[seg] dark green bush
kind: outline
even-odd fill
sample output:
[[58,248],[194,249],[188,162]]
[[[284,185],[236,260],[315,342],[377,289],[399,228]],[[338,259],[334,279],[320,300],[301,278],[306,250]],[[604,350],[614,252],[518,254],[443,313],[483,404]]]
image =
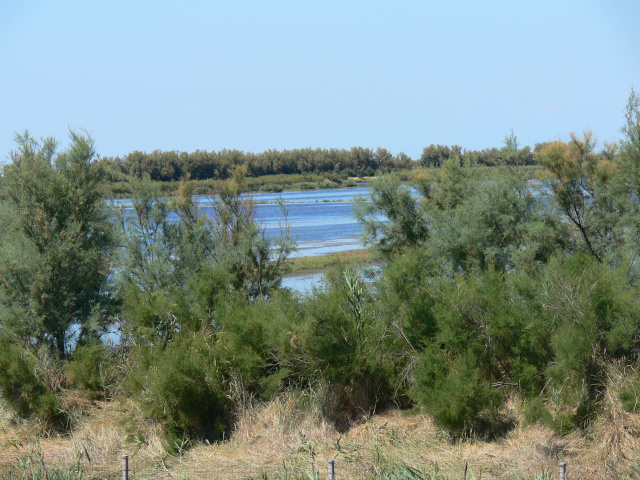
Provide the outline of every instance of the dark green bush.
[[136,374],[138,378],[137,385],[143,386],[141,398],[143,407],[150,416],[164,423],[168,451],[174,451],[191,438],[214,440],[221,438],[229,423],[231,407],[225,393],[214,355],[213,338],[201,332],[183,337],[176,337],[163,351],[152,350],[147,353],[147,358],[140,362],[140,369]]
[[64,427],[65,417],[61,410],[59,401],[55,394],[49,391],[44,383],[38,376],[36,372],[37,364],[37,359],[31,352],[21,346],[14,343],[5,336],[0,335],[0,391],[10,408],[14,410],[17,415],[24,417],[35,415],[53,427]]
[[343,428],[358,414],[375,412],[379,407],[391,404],[396,398],[395,385],[402,357],[393,353],[394,337],[389,334],[391,327],[389,318],[384,318],[376,308],[371,285],[364,281],[358,272],[349,267],[338,266],[326,273],[324,287],[304,304],[305,320],[306,325],[302,333],[301,344],[306,355],[303,359],[306,378],[313,383],[330,384],[336,395],[330,403],[331,416],[337,420],[336,427]]
[[569,434],[578,428],[581,417],[586,416],[579,411],[574,412],[572,408],[557,400],[553,401],[546,400],[542,396],[529,401],[525,404],[523,425],[526,426],[539,422],[554,430],[558,435],[565,436]]
[[505,402],[501,390],[492,387],[490,383],[482,378],[481,372],[476,366],[476,359],[470,352],[450,359],[447,354],[435,346],[431,346],[425,350],[419,359],[415,372],[415,383],[411,390],[411,394],[427,413],[431,414],[438,425],[457,435],[467,433],[470,428],[481,412],[494,412]]
[[635,412],[640,411],[640,379],[636,376],[629,384],[620,389],[618,393],[620,400],[624,410],[628,412]]
[[524,409],[523,416],[523,425],[526,426],[531,425],[537,422],[540,422],[546,425],[552,425],[553,417],[545,404],[545,400],[541,397],[537,397],[527,402]]
[[241,381],[243,390],[242,395],[251,395],[268,399],[291,384],[303,383],[301,371],[303,362],[300,335],[302,327],[301,320],[297,314],[299,306],[296,300],[287,292],[277,292],[268,299],[257,299],[250,303],[239,297],[227,300],[218,310],[216,326],[219,330],[216,335],[219,346],[225,346],[216,352],[217,357],[233,375],[234,381]]
[[70,386],[86,390],[95,398],[102,396],[112,387],[117,377],[117,358],[107,346],[96,343],[78,346],[74,352],[71,359],[65,366],[65,371],[67,380]]

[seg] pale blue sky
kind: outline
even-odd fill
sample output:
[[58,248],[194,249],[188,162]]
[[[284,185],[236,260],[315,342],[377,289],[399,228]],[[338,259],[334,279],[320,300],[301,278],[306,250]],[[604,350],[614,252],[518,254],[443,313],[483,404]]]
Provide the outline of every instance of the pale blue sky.
[[134,150],[182,150],[235,148],[252,152],[303,147],[348,148],[356,145],[388,148],[393,154],[403,151],[415,158],[431,143],[458,144],[471,150],[500,145],[512,127],[522,145],[568,136],[569,132],[591,128],[601,141],[618,139],[625,103],[632,86],[640,87],[640,0],[525,1],[266,1],[57,1],[0,0],[0,156],[3,160],[14,146],[13,134],[28,128],[35,137],[54,136],[67,145],[69,128],[84,128],[94,137],[97,151],[104,156],[124,155]]

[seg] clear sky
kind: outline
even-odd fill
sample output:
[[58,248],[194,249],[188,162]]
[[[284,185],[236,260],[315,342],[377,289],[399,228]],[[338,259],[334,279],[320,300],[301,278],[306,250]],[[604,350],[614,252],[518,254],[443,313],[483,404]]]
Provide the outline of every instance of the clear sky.
[[522,145],[569,136],[569,132],[591,128],[601,141],[618,139],[625,103],[632,86],[640,90],[640,0],[432,1],[310,1],[302,0],[136,1],[0,0],[0,159],[5,159],[14,146],[13,133],[27,129],[36,137],[54,136],[67,146],[69,129],[85,128],[94,138],[97,151],[104,156],[124,155],[132,151],[237,149],[255,152],[303,147],[348,148],[354,146],[385,147],[395,154],[403,151],[415,159],[429,143],[457,144],[470,150],[502,145],[505,136],[512,128]]

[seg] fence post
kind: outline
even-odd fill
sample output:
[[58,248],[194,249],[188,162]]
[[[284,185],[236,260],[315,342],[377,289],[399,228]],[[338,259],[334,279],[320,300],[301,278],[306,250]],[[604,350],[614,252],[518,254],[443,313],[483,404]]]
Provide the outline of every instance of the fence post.
[[560,480],[566,480],[566,470],[567,464],[566,462],[562,462],[559,464],[560,470]]
[[122,460],[122,480],[129,480],[129,459],[128,455],[123,455]]
[[335,462],[334,460],[330,460],[328,463],[328,480],[335,480]]

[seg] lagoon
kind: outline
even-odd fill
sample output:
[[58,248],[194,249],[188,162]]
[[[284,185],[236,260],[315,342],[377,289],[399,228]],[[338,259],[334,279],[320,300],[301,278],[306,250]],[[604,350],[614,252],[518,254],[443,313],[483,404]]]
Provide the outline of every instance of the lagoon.
[[[364,185],[357,188],[298,191],[275,193],[256,193],[249,195],[255,203],[255,212],[256,220],[264,229],[267,236],[277,237],[286,218],[278,202],[280,201],[287,213],[286,219],[297,248],[291,257],[325,255],[355,249],[363,248],[361,235],[362,227],[353,216],[352,205],[354,198],[368,195],[368,188]],[[318,272],[284,277],[283,286],[305,293],[322,278],[322,273]],[[202,213],[209,216],[215,215],[211,197],[199,196],[194,198]],[[124,199],[112,201],[115,207],[132,208],[131,200]]]
[[[352,202],[356,196],[367,196],[368,190],[365,186],[348,189],[316,190],[275,193],[258,193],[249,195],[255,203],[255,214],[257,222],[264,228],[268,237],[275,237],[279,235],[285,216],[278,204],[280,199],[287,212],[287,221],[298,250],[291,256],[312,256],[329,254],[353,249],[362,248],[361,234],[362,228],[353,215]],[[215,215],[211,197],[197,196],[195,200],[202,213],[209,216]],[[122,199],[111,202],[114,206],[132,209],[132,200]],[[177,221],[177,216],[173,215]]]

